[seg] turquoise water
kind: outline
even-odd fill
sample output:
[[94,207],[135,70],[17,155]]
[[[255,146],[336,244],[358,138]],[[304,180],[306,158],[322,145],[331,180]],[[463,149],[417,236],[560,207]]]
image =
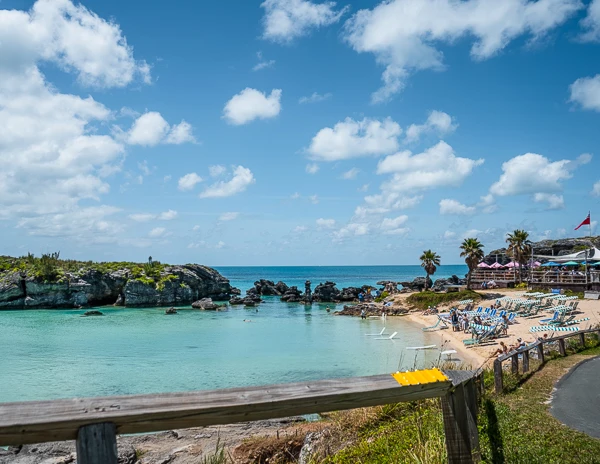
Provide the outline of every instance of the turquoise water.
[[[263,279],[275,281],[281,280],[290,286],[294,285],[303,291],[305,280],[311,280],[313,289],[318,284],[327,280],[335,282],[338,288],[353,286],[371,285],[375,286],[376,282],[384,280],[403,281],[409,281],[425,275],[422,267],[418,265],[410,266],[333,266],[297,267],[216,267],[219,272],[230,280],[232,284],[243,290],[250,288],[256,280]],[[432,279],[447,278],[453,275],[463,278],[469,269],[464,265],[447,265],[439,267]]]
[[[440,355],[434,351],[421,352],[407,351],[406,347],[441,343],[438,336],[427,334],[402,318],[388,318],[386,332],[399,331],[399,340],[378,340],[366,334],[379,332],[384,325],[381,319],[362,320],[358,318],[338,316],[326,312],[324,304],[311,307],[282,303],[276,297],[270,297],[257,309],[232,308],[222,312],[206,312],[183,309],[177,315],[165,316],[164,308],[132,309],[102,308],[105,317],[81,317],[83,311],[65,310],[0,311],[0,402],[209,389],[387,373],[406,367],[429,365]],[[327,273],[326,268],[313,268],[322,271],[308,276],[296,268],[288,268],[288,276],[249,272],[275,268],[232,268],[233,272],[220,268],[224,275],[241,288],[257,278],[280,278],[290,284],[298,284],[291,275],[303,282],[308,278],[315,284]],[[343,282],[342,286],[373,283],[382,279],[399,279],[383,272],[381,268],[369,275],[361,268],[354,275],[346,270],[322,279]]]

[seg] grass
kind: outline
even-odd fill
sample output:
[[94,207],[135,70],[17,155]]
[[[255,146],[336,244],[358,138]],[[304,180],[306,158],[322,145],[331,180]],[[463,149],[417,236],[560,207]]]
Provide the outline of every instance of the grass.
[[427,309],[428,306],[436,306],[441,304],[445,304],[468,299],[472,299],[475,301],[481,300],[482,296],[478,293],[472,290],[462,290],[464,291],[445,293],[439,293],[428,291],[421,292],[412,294],[407,298],[407,302],[417,308],[422,309]]
[[[556,381],[572,367],[581,361],[600,354],[600,347],[594,347],[566,357],[553,359],[547,362],[540,371],[516,380],[509,393],[501,395],[493,394],[493,374],[487,371],[485,377],[486,393],[480,406],[478,423],[482,462],[491,464],[502,463],[520,464],[555,463],[600,463],[600,441],[562,425],[549,414],[548,400]],[[314,446],[315,452],[311,462],[323,464],[399,464],[404,463],[439,464],[447,462],[441,407],[439,398],[328,414],[322,424],[321,441]],[[296,462],[291,459],[273,462]],[[271,462],[268,458],[257,462]]]

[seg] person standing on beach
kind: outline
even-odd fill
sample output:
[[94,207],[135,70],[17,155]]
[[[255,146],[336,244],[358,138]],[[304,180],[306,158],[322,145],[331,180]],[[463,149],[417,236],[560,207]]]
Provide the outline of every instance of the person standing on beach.
[[366,312],[363,308],[361,311],[361,319],[366,319]]

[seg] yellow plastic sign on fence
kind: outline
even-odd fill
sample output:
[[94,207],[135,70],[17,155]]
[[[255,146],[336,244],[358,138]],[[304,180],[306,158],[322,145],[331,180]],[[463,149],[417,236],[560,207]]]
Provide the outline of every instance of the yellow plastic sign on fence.
[[403,386],[416,385],[446,381],[451,380],[440,370],[436,368],[432,369],[402,372],[397,372],[392,375],[399,384]]

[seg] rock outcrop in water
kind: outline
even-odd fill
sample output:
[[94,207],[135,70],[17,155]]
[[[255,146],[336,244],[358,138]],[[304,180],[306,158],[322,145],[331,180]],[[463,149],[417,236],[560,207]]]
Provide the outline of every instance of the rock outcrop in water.
[[117,303],[126,307],[143,306],[182,306],[203,298],[211,298],[228,300],[232,292],[229,281],[213,268],[194,264],[170,266],[161,264],[109,263],[85,263],[56,261],[54,269],[45,275],[35,267],[35,260],[31,266],[23,265],[24,258],[14,258],[0,257],[0,266],[14,268],[4,269],[0,268],[0,309],[73,308],[106,305]]

